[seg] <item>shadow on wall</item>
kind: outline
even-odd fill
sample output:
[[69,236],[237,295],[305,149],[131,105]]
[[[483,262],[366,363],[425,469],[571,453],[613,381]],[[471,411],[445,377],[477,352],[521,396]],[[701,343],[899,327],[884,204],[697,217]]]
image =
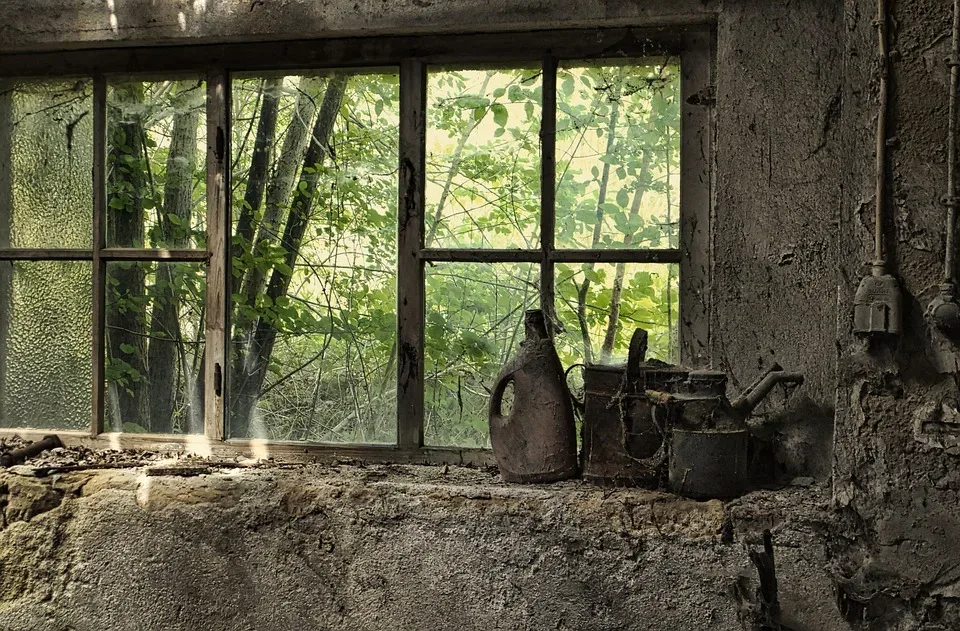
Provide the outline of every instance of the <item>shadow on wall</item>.
[[750,422],[752,442],[752,477],[760,483],[788,483],[797,478],[811,478],[824,481],[830,477],[833,457],[834,425],[835,411],[832,407],[820,404],[805,395],[798,395],[790,400],[787,406],[770,415],[757,417]]

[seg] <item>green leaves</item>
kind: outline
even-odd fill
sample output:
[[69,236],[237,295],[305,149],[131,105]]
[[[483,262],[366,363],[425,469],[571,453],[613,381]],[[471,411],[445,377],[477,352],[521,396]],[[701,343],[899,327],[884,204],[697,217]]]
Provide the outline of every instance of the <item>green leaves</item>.
[[501,127],[501,128],[506,126],[508,119],[508,111],[504,105],[497,103],[492,105],[492,109],[494,120],[497,126]]

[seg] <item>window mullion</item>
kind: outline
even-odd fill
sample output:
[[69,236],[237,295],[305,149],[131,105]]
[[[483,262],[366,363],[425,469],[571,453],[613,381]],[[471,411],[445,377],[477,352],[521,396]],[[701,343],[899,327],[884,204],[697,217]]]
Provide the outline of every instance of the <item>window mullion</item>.
[[552,330],[555,323],[555,290],[554,267],[552,256],[555,244],[555,184],[556,107],[556,93],[557,59],[548,54],[543,61],[540,144],[541,152],[541,187],[540,240],[541,247],[540,270],[540,293],[541,307]]
[[424,317],[424,272],[420,252],[424,244],[425,175],[426,141],[426,98],[427,86],[426,65],[420,59],[407,59],[400,64],[400,129],[398,237],[398,375],[397,403],[398,409],[398,447],[406,449],[418,449],[423,446],[424,422],[424,343],[423,339]]
[[93,156],[92,179],[93,189],[92,264],[92,328],[92,403],[91,434],[95,436],[104,431],[105,365],[106,309],[106,262],[101,255],[106,242],[107,166],[107,82],[103,75],[94,76],[93,121]]
[[209,258],[205,317],[204,386],[204,434],[208,440],[223,441],[225,429],[225,375],[228,323],[228,307],[229,293],[226,289],[228,274],[228,232],[230,224],[229,209],[230,120],[229,103],[230,86],[228,73],[222,69],[209,71],[207,79],[207,243]]

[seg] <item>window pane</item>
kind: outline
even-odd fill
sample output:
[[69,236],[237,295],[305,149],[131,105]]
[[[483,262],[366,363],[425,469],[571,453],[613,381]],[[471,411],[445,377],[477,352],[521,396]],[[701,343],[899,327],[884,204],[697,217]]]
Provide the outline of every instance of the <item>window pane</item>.
[[436,446],[489,447],[487,408],[493,383],[501,368],[517,351],[524,336],[523,321],[524,311],[539,304],[539,267],[534,264],[500,264],[445,263],[427,266],[426,275],[425,375],[425,443]]
[[394,443],[396,439],[396,304],[399,96],[397,75],[336,73],[323,75],[242,77],[234,78],[233,311],[230,435],[242,437],[353,443]]
[[538,248],[540,169],[539,136],[541,116],[541,69],[533,69],[449,70],[430,72],[428,80],[427,176],[426,193],[426,247],[456,248],[461,247]]
[[205,107],[206,87],[203,79],[193,78],[180,80],[115,82],[108,85],[108,190],[107,243],[108,247],[205,248],[205,176],[206,140]]
[[73,80],[57,82],[0,83],[0,247],[33,248],[90,248],[92,238],[92,86],[90,81]]
[[0,262],[0,427],[19,427],[84,430],[89,429],[91,420],[92,348],[92,265],[88,262]]
[[106,339],[106,426],[111,431],[193,434],[203,433],[202,387],[204,330],[203,319],[206,286],[206,265],[196,263],[110,262],[107,266]]
[[679,202],[680,90],[679,67],[671,62],[651,61],[617,64],[568,64],[559,69],[557,83],[557,195],[556,246],[562,248],[678,248]]
[[631,336],[636,328],[644,328],[649,334],[647,357],[673,363],[678,362],[678,266],[673,264],[557,264],[556,269],[556,310],[564,331],[556,336],[556,344],[563,364],[567,366],[577,363],[614,363],[626,361]]

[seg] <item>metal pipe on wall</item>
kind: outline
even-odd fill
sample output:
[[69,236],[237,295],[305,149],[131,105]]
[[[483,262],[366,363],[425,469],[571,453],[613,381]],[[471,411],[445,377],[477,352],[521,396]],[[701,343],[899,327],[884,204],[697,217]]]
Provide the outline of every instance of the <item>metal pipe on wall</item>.
[[878,30],[879,74],[877,127],[876,131],[875,208],[874,253],[870,274],[862,279],[854,297],[853,329],[856,334],[874,336],[888,336],[897,335],[901,332],[902,314],[902,295],[897,281],[889,272],[889,257],[885,250],[885,230],[886,178],[887,116],[889,93],[888,13],[886,0],[877,0],[877,16],[874,24]]
[[948,115],[947,162],[947,180],[946,191],[943,201],[947,208],[946,233],[946,245],[944,261],[944,282],[955,285],[956,278],[955,259],[955,236],[958,201],[956,188],[957,112],[957,103],[958,83],[960,83],[960,37],[960,0],[954,0],[952,34],[952,46],[948,61],[950,68],[950,85]]
[[957,122],[958,88],[960,88],[960,0],[954,0],[952,28],[952,48],[947,60],[950,70],[950,88],[948,104],[947,167],[946,192],[941,201],[947,209],[943,282],[938,295],[929,305],[927,314],[937,328],[954,341],[960,340],[960,305],[957,301],[956,251],[956,235],[957,211],[960,204],[957,194]]

